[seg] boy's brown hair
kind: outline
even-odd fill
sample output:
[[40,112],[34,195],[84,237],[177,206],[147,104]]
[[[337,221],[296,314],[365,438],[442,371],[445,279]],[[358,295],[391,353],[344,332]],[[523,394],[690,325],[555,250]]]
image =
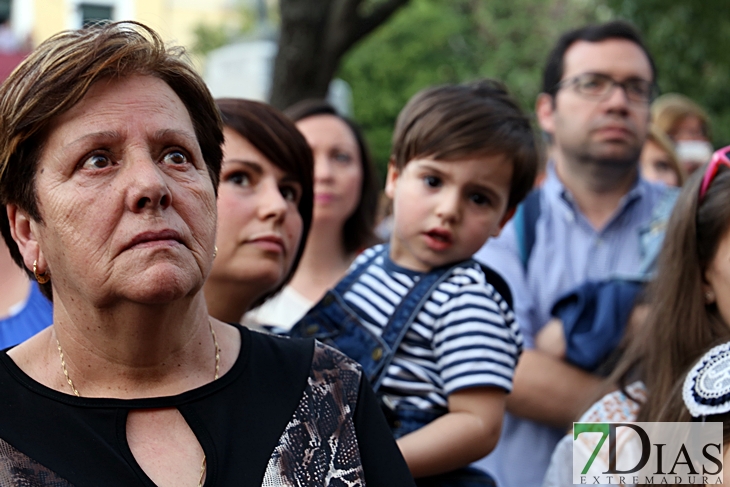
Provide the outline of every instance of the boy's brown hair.
[[423,90],[412,97],[399,114],[394,133],[390,164],[401,171],[409,161],[419,158],[430,158],[447,161],[452,161],[477,156],[503,155],[513,163],[513,171],[508,204],[508,208],[515,208],[532,188],[536,177],[539,156],[538,143],[528,117],[519,107],[502,83],[494,80],[486,79],[467,84],[438,86]]

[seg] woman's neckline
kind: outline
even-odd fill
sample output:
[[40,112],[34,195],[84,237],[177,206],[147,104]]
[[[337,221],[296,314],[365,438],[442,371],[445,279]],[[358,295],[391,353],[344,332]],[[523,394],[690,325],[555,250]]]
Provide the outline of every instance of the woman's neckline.
[[175,407],[201,398],[224,388],[232,382],[248,367],[249,363],[251,344],[251,331],[237,323],[228,323],[239,330],[241,341],[239,353],[232,367],[218,379],[193,389],[175,395],[144,398],[127,399],[92,397],[78,397],[55,390],[38,382],[29,376],[6,354],[12,348],[0,351],[0,362],[15,379],[24,387],[34,393],[59,402],[75,406],[81,406],[91,408],[106,408],[115,407],[131,409]]

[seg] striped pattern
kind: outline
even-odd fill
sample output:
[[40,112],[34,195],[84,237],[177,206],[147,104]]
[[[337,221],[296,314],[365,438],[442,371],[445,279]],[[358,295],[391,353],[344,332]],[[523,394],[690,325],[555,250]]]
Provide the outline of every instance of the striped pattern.
[[[393,401],[422,409],[442,410],[447,407],[447,396],[456,391],[471,387],[492,386],[511,391],[513,373],[522,345],[522,338],[512,311],[502,298],[486,280],[481,268],[473,262],[468,262],[462,267],[457,267],[437,288],[423,306],[396,353],[382,384],[382,389]],[[344,299],[360,319],[361,323],[374,334],[380,335],[391,314],[421,274],[396,266],[386,255],[377,258],[344,295]],[[383,247],[377,246],[365,251],[354,263],[351,270],[360,266]]]

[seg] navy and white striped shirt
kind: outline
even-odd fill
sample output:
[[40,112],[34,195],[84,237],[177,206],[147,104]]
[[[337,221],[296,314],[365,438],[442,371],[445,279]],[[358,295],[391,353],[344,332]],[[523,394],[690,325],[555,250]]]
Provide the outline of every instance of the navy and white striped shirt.
[[[447,395],[462,389],[489,386],[511,391],[513,372],[522,347],[522,338],[512,310],[486,279],[481,267],[473,261],[466,261],[464,265],[455,267],[450,275],[439,284],[422,308],[399,346],[383,380],[381,390],[396,403],[402,402],[420,409],[447,409]],[[380,335],[390,316],[422,273],[402,268],[393,263],[387,255],[382,255],[373,261],[344,295],[344,299],[357,315],[363,325],[376,335]],[[351,272],[382,250],[382,245],[364,251],[352,265]]]

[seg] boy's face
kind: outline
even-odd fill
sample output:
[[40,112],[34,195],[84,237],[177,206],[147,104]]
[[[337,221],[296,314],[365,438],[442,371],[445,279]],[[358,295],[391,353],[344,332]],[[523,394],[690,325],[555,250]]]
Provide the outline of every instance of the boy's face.
[[497,236],[513,212],[506,212],[512,176],[512,162],[502,155],[491,156],[478,156],[455,161],[442,161],[425,158],[411,160],[400,172],[393,165],[389,166],[385,193],[394,200],[394,227],[391,239],[391,259],[400,266],[425,273],[436,267],[461,261],[471,257],[491,236]]

